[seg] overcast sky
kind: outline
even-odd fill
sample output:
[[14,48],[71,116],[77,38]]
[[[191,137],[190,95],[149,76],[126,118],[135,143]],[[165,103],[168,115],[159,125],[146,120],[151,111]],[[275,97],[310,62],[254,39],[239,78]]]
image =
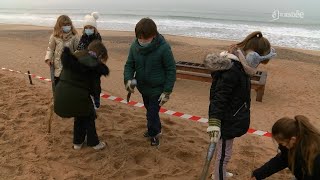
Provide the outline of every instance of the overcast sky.
[[227,10],[261,12],[271,12],[276,9],[286,12],[291,12],[297,10],[303,11],[307,15],[313,15],[320,16],[319,6],[320,8],[320,0],[266,0],[262,1],[258,0],[219,0],[221,1],[213,0],[159,0],[155,1],[149,0],[45,0],[41,1],[35,0],[0,0],[0,8],[63,8],[67,9],[72,8],[86,8],[112,10],[129,10],[150,8],[158,10],[164,8],[167,10],[182,9],[200,11],[202,10],[207,11],[220,11]]

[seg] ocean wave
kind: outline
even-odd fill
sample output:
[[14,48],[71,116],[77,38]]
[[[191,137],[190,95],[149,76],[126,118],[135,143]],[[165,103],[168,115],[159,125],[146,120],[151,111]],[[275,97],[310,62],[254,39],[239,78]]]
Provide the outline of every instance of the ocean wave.
[[[245,36],[254,31],[262,31],[265,36],[270,40],[273,45],[297,48],[320,50],[320,31],[319,25],[304,25],[288,24],[273,22],[269,22],[242,20],[234,20],[230,17],[225,16],[225,20],[217,13],[211,13],[217,15],[213,17],[204,17],[210,15],[210,13],[194,14],[185,15],[177,14],[160,14],[164,12],[154,12],[150,17],[155,20],[161,33],[166,34],[216,39],[233,40],[240,40],[245,38]],[[76,27],[82,27],[83,18],[85,14],[89,14],[91,10],[79,10],[75,9],[69,10],[49,10],[11,11],[4,9],[0,9],[0,23],[17,24],[27,24],[53,27],[58,16],[64,12],[71,17]],[[98,21],[98,29],[128,31],[133,31],[136,23],[148,12],[140,11],[140,14],[129,12],[118,12],[100,13],[100,17]]]

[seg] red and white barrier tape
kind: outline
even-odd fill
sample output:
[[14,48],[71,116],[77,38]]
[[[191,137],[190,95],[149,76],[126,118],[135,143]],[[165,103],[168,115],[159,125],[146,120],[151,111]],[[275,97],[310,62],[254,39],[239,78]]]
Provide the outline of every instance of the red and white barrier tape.
[[[183,113],[165,109],[161,107],[160,112],[165,114],[182,118],[198,122],[207,123],[208,121],[208,119],[197,116],[195,116]],[[127,103],[127,102],[125,99],[102,93],[101,92],[101,97],[112,101],[118,102],[132,106],[142,108],[144,107],[144,104],[139,102],[131,101]],[[257,130],[249,128],[248,132],[246,133],[258,135],[260,136],[271,137],[271,133],[265,131]],[[30,74],[32,77],[49,82],[51,82],[51,80],[43,77],[32,74]],[[22,73],[21,71],[17,71],[5,68],[0,68],[3,70],[14,72],[22,74],[29,75],[28,73]]]

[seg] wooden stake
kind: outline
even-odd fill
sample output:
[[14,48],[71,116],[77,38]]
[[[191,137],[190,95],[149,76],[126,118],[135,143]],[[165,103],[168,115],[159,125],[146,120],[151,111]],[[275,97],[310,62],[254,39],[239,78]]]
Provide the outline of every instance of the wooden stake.
[[54,106],[52,105],[54,105],[53,100],[53,98],[50,104],[49,109],[50,113],[49,111],[49,116],[47,130],[48,133],[51,133],[51,127],[53,114],[54,109],[53,111]]
[[30,84],[33,85],[32,80],[31,74],[29,70],[28,73],[28,75]]

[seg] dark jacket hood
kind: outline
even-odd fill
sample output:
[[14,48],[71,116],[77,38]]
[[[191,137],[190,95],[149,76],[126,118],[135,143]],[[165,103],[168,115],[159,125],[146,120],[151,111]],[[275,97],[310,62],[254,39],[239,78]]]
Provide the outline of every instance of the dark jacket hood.
[[109,69],[106,65],[102,63],[96,58],[92,56],[88,53],[88,50],[84,50],[78,51],[77,52],[73,54],[68,47],[65,47],[63,52],[61,56],[61,59],[63,67],[71,70],[76,72],[80,72],[82,73],[90,71],[94,71],[99,74],[102,75],[106,76],[110,73]]

